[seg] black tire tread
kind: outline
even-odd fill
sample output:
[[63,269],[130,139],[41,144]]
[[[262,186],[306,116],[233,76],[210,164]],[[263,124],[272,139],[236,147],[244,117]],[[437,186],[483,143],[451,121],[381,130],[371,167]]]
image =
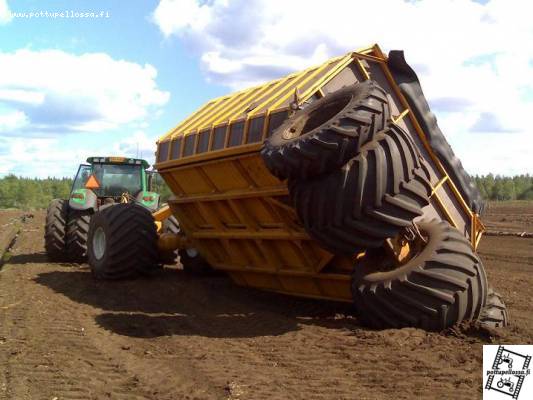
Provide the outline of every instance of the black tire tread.
[[352,292],[359,317],[364,324],[377,328],[391,328],[414,327],[436,331],[440,331],[465,320],[472,321],[478,320],[486,303],[488,289],[484,268],[480,260],[470,246],[467,238],[445,221],[420,221],[420,228],[429,234],[428,251],[424,250],[408,262],[409,267],[398,268],[388,275],[376,275],[370,266],[360,268],[356,265],[352,283]]
[[501,295],[493,290],[492,288],[489,288],[487,297],[487,301],[485,306],[482,311],[479,320],[480,323],[493,328],[500,328],[508,326],[509,322],[509,317],[506,305],[505,304]]
[[264,162],[271,173],[281,179],[293,178],[298,179],[306,179],[333,171],[355,156],[366,142],[373,139],[376,133],[384,129],[390,117],[390,109],[386,93],[376,82],[370,80],[342,89],[329,95],[318,101],[322,104],[327,103],[329,99],[339,97],[346,93],[355,93],[351,104],[326,123],[303,135],[294,140],[284,143],[279,139],[285,130],[290,129],[292,121],[298,119],[305,109],[291,117],[277,129],[265,143],[261,152]]
[[422,159],[408,134],[392,123],[388,128],[377,134],[374,140],[362,147],[361,152],[338,171],[324,177],[308,181],[289,180],[289,190],[292,202],[307,232],[325,248],[334,253],[352,255],[362,249],[380,247],[385,239],[395,236],[402,228],[410,226],[413,220],[423,214],[422,208],[429,204],[429,198],[432,189],[429,179],[429,172],[426,162]]
[[102,219],[107,221],[109,229],[106,233],[106,238],[109,242],[108,260],[102,268],[98,269],[94,267],[94,258],[89,250],[89,262],[92,271],[97,279],[121,279],[134,277],[140,275],[148,275],[158,270],[160,265],[157,244],[158,236],[152,215],[145,207],[132,203],[128,204],[116,204],[97,213],[92,216],[89,235],[89,244],[95,229],[95,221]]
[[51,261],[67,261],[66,246],[66,229],[68,218],[68,201],[63,199],[55,199],[51,201],[47,210],[45,225],[45,233],[44,237],[46,254]]
[[76,210],[69,210],[69,217],[66,232],[66,250],[70,260],[78,262],[84,262],[87,258],[87,244],[90,221],[92,212],[87,210],[82,211]]

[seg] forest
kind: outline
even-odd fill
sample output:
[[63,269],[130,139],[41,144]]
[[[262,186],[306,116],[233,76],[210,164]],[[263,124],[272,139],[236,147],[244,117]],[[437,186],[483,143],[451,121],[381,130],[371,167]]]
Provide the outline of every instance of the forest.
[[[0,208],[35,209],[46,208],[51,200],[55,198],[68,198],[72,187],[73,179],[69,178],[50,178],[44,179],[26,178],[18,177],[14,175],[8,175],[0,179]],[[160,194],[162,202],[166,201],[171,194],[170,190],[160,177],[155,177],[153,181],[153,190]]]
[[[59,178],[36,179],[19,177],[12,175],[8,175],[0,179],[0,208],[9,208],[32,209],[46,208],[49,202],[55,198],[68,198],[73,180],[69,178]],[[474,176],[474,180],[482,195],[485,199],[498,201],[511,200],[533,200],[533,176],[528,174],[509,177],[489,174],[484,176]],[[154,180],[154,191],[161,194],[162,201],[166,201],[171,193],[160,177]]]

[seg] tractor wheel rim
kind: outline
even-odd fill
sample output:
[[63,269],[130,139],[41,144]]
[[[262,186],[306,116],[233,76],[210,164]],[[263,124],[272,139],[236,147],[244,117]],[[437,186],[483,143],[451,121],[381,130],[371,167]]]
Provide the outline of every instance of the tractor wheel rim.
[[187,248],[186,251],[187,255],[192,258],[196,257],[198,255],[198,251],[194,248]]
[[93,251],[95,258],[99,260],[104,256],[106,244],[106,238],[105,233],[102,227],[98,227],[94,232],[92,244],[93,244]]

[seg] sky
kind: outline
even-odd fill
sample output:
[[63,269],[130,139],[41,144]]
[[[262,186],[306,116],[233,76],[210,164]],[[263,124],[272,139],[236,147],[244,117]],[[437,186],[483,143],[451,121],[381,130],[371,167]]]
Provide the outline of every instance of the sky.
[[472,174],[533,174],[533,136],[530,120],[533,115],[533,28],[527,0],[372,0],[331,0],[327,2],[311,0],[154,0],[58,1],[0,0],[0,176],[11,174],[28,177],[71,176],[88,156],[103,155],[141,156],[153,163],[156,140],[209,99],[299,70],[377,42],[384,50],[403,49],[407,60],[417,73],[439,125],[468,172]]

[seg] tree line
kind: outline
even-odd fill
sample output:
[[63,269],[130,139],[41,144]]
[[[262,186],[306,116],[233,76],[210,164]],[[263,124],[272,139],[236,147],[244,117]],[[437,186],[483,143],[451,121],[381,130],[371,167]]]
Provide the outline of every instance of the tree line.
[[[68,199],[73,182],[72,178],[49,178],[43,179],[18,177],[14,175],[8,175],[0,179],[0,209],[5,208],[32,209],[47,208],[51,200],[57,198]],[[170,197],[171,191],[160,177],[156,175],[153,180],[153,190],[161,195],[161,201],[164,202]]]
[[[68,198],[72,184],[72,178],[52,178],[42,179],[18,177],[14,175],[8,175],[0,179],[0,208],[10,208],[31,209],[46,208],[51,200],[55,198]],[[500,201],[509,200],[533,200],[533,176],[528,174],[509,177],[490,174],[481,176],[473,176],[474,180],[484,199]],[[161,178],[155,176],[153,190],[161,194],[162,201],[166,201],[172,193]]]

